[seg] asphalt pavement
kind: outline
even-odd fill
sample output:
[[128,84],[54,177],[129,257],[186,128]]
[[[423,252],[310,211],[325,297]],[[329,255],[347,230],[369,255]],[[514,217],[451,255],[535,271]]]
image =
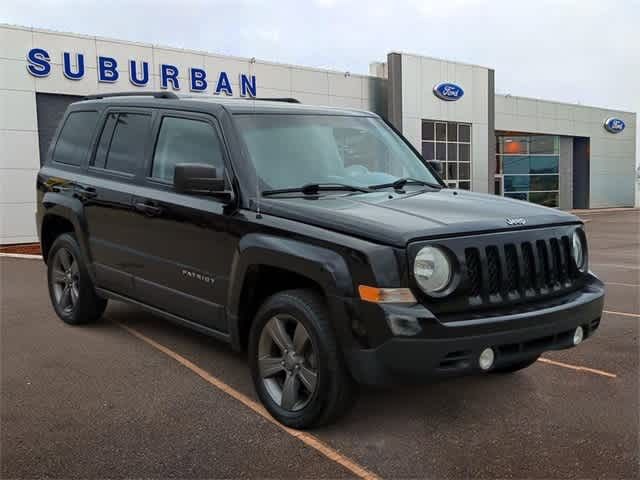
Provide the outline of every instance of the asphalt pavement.
[[545,361],[513,375],[485,375],[389,389],[362,389],[355,409],[338,423],[303,436],[272,423],[257,406],[245,358],[218,341],[174,325],[134,307],[111,301],[103,321],[84,327],[69,327],[56,318],[48,300],[45,265],[39,260],[0,258],[0,474],[1,478],[175,478],[352,478],[360,472],[386,478],[638,478],[639,446],[640,210],[583,213],[589,239],[591,268],[607,283],[606,312],[596,335],[577,348],[544,354]]

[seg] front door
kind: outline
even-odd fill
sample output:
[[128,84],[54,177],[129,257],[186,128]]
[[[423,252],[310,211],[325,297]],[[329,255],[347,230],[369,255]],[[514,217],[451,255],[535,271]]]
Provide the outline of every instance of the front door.
[[230,267],[235,245],[234,238],[228,231],[228,217],[225,212],[225,204],[212,197],[181,194],[173,189],[174,166],[179,163],[201,163],[215,166],[222,176],[225,166],[225,154],[221,134],[215,118],[208,115],[166,112],[158,114],[155,123],[155,145],[142,185],[134,195],[133,205],[138,217],[135,249],[143,254],[141,266],[134,279],[137,299],[185,319],[199,323],[221,332],[228,331],[224,312]]

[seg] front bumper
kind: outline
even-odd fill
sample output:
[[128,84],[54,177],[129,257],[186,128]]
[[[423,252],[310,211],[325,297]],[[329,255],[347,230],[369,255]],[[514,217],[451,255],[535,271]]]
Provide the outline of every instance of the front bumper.
[[[604,301],[604,285],[594,275],[581,290],[530,308],[515,309],[508,314],[489,316],[470,315],[469,319],[441,322],[422,305],[407,307],[395,305],[380,305],[388,324],[396,324],[396,334],[374,348],[346,350],[345,355],[352,375],[359,383],[373,385],[385,385],[434,377],[461,375],[481,371],[478,365],[478,358],[483,348],[492,347],[496,355],[493,369],[535,356],[545,351],[569,348],[573,346],[573,333],[577,326],[583,326],[586,340],[598,329]],[[397,334],[404,329],[406,333]]]

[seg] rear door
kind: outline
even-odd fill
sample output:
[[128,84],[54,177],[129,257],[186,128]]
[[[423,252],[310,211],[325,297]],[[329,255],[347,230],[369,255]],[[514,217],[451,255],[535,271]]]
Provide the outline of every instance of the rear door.
[[135,242],[133,236],[140,233],[136,225],[138,218],[133,209],[132,202],[135,185],[141,176],[151,137],[152,115],[148,110],[137,108],[113,108],[106,111],[103,118],[103,125],[94,154],[89,164],[86,184],[76,186],[77,195],[84,201],[90,247],[98,286],[133,298],[133,278],[139,258],[132,250],[132,246]]
[[171,313],[225,333],[227,328],[224,312],[231,261],[236,243],[228,228],[230,213],[224,203],[210,196],[196,196],[177,193],[173,186],[174,167],[178,163],[202,163],[214,166],[222,176],[227,164],[227,152],[216,118],[210,115],[171,111],[158,112],[154,128],[154,144],[140,189],[132,200],[138,215],[130,237],[135,244],[133,248],[144,253],[143,267],[139,269],[135,279],[137,295],[142,301]]

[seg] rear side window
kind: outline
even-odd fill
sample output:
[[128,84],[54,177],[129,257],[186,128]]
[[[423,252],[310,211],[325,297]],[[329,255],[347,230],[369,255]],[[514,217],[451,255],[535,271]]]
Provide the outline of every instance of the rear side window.
[[185,118],[165,117],[162,122],[156,145],[153,161],[152,177],[158,179],[169,182],[173,182],[175,165],[179,163],[197,163],[206,164],[216,167],[220,173],[224,164],[220,140],[213,126],[207,122]]
[[79,111],[77,112],[71,112],[67,117],[54,149],[52,157],[54,162],[77,166],[81,165],[89,149],[94,129],[97,121],[98,113],[94,111]]
[[127,174],[135,174],[136,170],[144,163],[145,145],[150,130],[151,116],[147,114],[131,113],[119,112],[121,113],[109,113],[99,141],[93,166]]

